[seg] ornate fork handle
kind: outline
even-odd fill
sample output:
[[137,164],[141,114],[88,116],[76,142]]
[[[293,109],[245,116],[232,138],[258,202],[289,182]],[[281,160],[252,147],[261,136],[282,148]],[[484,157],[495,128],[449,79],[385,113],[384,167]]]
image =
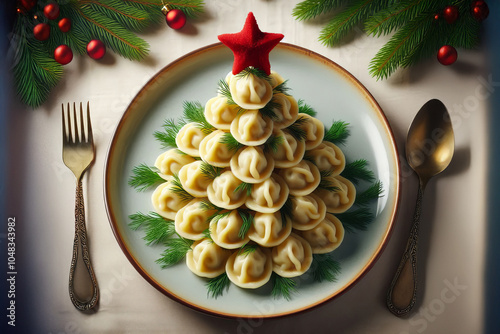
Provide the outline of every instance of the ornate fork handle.
[[[86,311],[95,307],[99,298],[99,290],[98,285],[91,262],[87,242],[87,238],[84,203],[81,178],[77,182],[75,212],[75,235],[74,240],[72,261],[71,263],[69,281],[69,290],[70,298],[76,308],[82,311]],[[92,295],[90,299],[85,301],[80,299],[75,292],[74,279],[75,281],[75,272],[78,260],[79,251],[81,251],[83,260],[92,284]]]

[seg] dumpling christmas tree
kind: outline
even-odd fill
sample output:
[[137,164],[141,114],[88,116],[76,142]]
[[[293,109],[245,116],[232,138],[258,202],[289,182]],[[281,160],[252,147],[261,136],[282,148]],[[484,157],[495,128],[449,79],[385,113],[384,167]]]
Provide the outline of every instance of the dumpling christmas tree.
[[[145,226],[147,243],[164,243],[166,248],[158,263],[166,268],[184,259],[192,273],[206,279],[210,296],[217,297],[232,283],[241,288],[255,289],[272,283],[274,295],[289,298],[296,285],[294,278],[308,273],[315,281],[334,280],[341,267],[330,254],[342,244],[345,230],[364,229],[373,218],[367,203],[381,195],[381,183],[375,181],[373,173],[366,168],[367,162],[361,159],[348,164],[340,146],[348,136],[347,124],[337,121],[328,129],[316,118],[312,108],[290,95],[287,83],[282,76],[270,69],[269,54],[284,35],[261,32],[253,15],[249,13],[242,32],[220,35],[219,39],[234,52],[233,70],[219,83],[217,94],[203,105],[196,102],[185,102],[183,121],[166,120],[163,131],[154,134],[169,149],[157,158],[154,167],[140,165],[134,169],[130,184],[140,190],[156,187],[151,197],[155,212],[148,215],[138,213],[130,216],[132,229]],[[357,181],[368,181],[372,185],[362,192],[356,191]]]

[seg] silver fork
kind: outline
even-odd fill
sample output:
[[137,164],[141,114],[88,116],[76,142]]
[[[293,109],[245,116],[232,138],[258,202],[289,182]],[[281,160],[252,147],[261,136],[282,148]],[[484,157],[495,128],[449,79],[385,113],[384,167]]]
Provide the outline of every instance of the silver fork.
[[[90,310],[96,306],[99,298],[99,289],[91,262],[87,241],[84,203],[82,187],[82,178],[85,173],[93,162],[95,158],[95,150],[90,117],[89,104],[87,102],[86,132],[85,129],[82,103],[80,103],[79,121],[77,121],[77,115],[76,104],[73,102],[73,113],[70,112],[70,105],[68,102],[66,114],[62,103],[63,148],[63,160],[66,166],[72,171],[76,178],[77,184],[76,189],[75,212],[75,233],[72,258],[69,277],[69,292],[70,298],[76,308],[82,311]],[[91,297],[86,300],[80,298],[75,290],[75,272],[80,254],[84,263],[91,282],[92,291]]]

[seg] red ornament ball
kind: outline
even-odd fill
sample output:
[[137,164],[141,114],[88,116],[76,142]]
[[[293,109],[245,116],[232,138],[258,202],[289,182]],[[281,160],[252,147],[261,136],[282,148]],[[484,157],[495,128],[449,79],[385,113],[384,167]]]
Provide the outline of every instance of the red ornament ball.
[[71,62],[73,58],[73,53],[70,47],[64,44],[63,44],[59,46],[54,50],[54,59],[59,63],[62,65],[65,65]]
[[36,4],[36,0],[21,0],[20,2],[24,9],[28,11],[32,9],[35,5]]
[[50,35],[50,26],[46,23],[39,23],[33,28],[34,38],[40,41],[44,41],[48,39]]
[[58,23],[59,29],[63,32],[67,32],[71,29],[71,25],[72,23],[70,19],[65,17],[66,18],[62,18]]
[[481,0],[477,0],[479,1],[473,1],[471,7],[472,16],[478,21],[482,21],[488,17],[489,13],[489,8],[486,2]]
[[447,6],[443,11],[443,16],[445,20],[448,24],[452,24],[453,23],[458,19],[459,14],[458,7],[456,6]]
[[180,29],[185,25],[186,21],[186,16],[183,11],[182,11],[178,9],[172,9],[167,12],[166,17],[166,22],[170,28],[175,29]]
[[106,48],[105,44],[101,41],[96,39],[90,41],[87,45],[87,52],[89,56],[93,59],[98,60],[102,58],[106,53]]
[[449,45],[443,45],[439,50],[437,54],[437,58],[440,63],[447,66],[452,64],[456,61],[458,57],[457,50],[453,47]]
[[54,20],[58,18],[60,13],[60,10],[58,4],[54,3],[50,3],[46,5],[43,10],[45,16],[50,20]]

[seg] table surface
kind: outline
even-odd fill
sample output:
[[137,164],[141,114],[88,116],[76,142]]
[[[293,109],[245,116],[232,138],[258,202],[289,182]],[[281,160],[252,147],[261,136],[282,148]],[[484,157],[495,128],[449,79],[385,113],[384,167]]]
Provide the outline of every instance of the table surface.
[[[500,49],[493,37],[498,30],[499,5],[490,1],[490,18],[485,21],[482,45],[476,50],[459,50],[459,61],[451,67],[442,66],[433,58],[408,69],[399,71],[388,80],[378,81],[368,75],[368,63],[388,37],[373,38],[359,33],[351,42],[337,48],[325,47],[316,39],[324,22],[298,22],[291,17],[293,6],[300,1],[278,0],[215,0],[206,2],[205,13],[201,18],[189,21],[184,29],[176,31],[164,26],[142,36],[150,43],[150,55],[142,62],[132,62],[110,52],[99,62],[86,57],[76,57],[65,68],[64,78],[41,107],[31,111],[9,96],[15,95],[7,77],[3,77],[1,126],[2,134],[2,224],[10,217],[16,220],[16,260],[19,268],[16,278],[16,329],[39,333],[270,333],[278,332],[357,333],[498,333],[498,289],[494,283],[500,276],[493,263],[499,263],[494,244],[500,233],[493,223],[497,217],[498,197],[493,189],[498,180],[493,167],[499,149],[492,145],[497,135],[492,124],[500,124],[500,117],[493,112],[500,99],[496,89],[500,84],[500,73],[493,62]],[[169,299],[147,283],[128,261],[116,241],[109,223],[104,202],[103,183],[106,154],[116,126],[130,101],[148,80],[163,67],[184,54],[217,41],[217,34],[240,31],[248,11],[253,11],[262,31],[283,33],[285,42],[308,48],[337,62],[361,81],[380,104],[392,127],[399,150],[403,152],[407,129],[418,109],[431,98],[438,98],[449,108],[455,132],[456,153],[450,166],[443,174],[429,183],[424,199],[419,245],[420,293],[417,308],[408,318],[396,318],[385,307],[385,293],[406,242],[416,199],[417,180],[402,158],[402,187],[400,211],[390,239],[380,258],[363,279],[345,294],[311,311],[279,319],[224,319],[202,314]],[[67,289],[68,272],[73,242],[74,177],[62,162],[60,104],[70,101],[90,101],[97,152],[95,163],[84,180],[88,232],[94,268],[100,285],[101,299],[98,311],[91,314],[80,313],[71,304]],[[5,238],[3,234],[0,243],[4,259]],[[7,322],[2,315],[2,329]]]

